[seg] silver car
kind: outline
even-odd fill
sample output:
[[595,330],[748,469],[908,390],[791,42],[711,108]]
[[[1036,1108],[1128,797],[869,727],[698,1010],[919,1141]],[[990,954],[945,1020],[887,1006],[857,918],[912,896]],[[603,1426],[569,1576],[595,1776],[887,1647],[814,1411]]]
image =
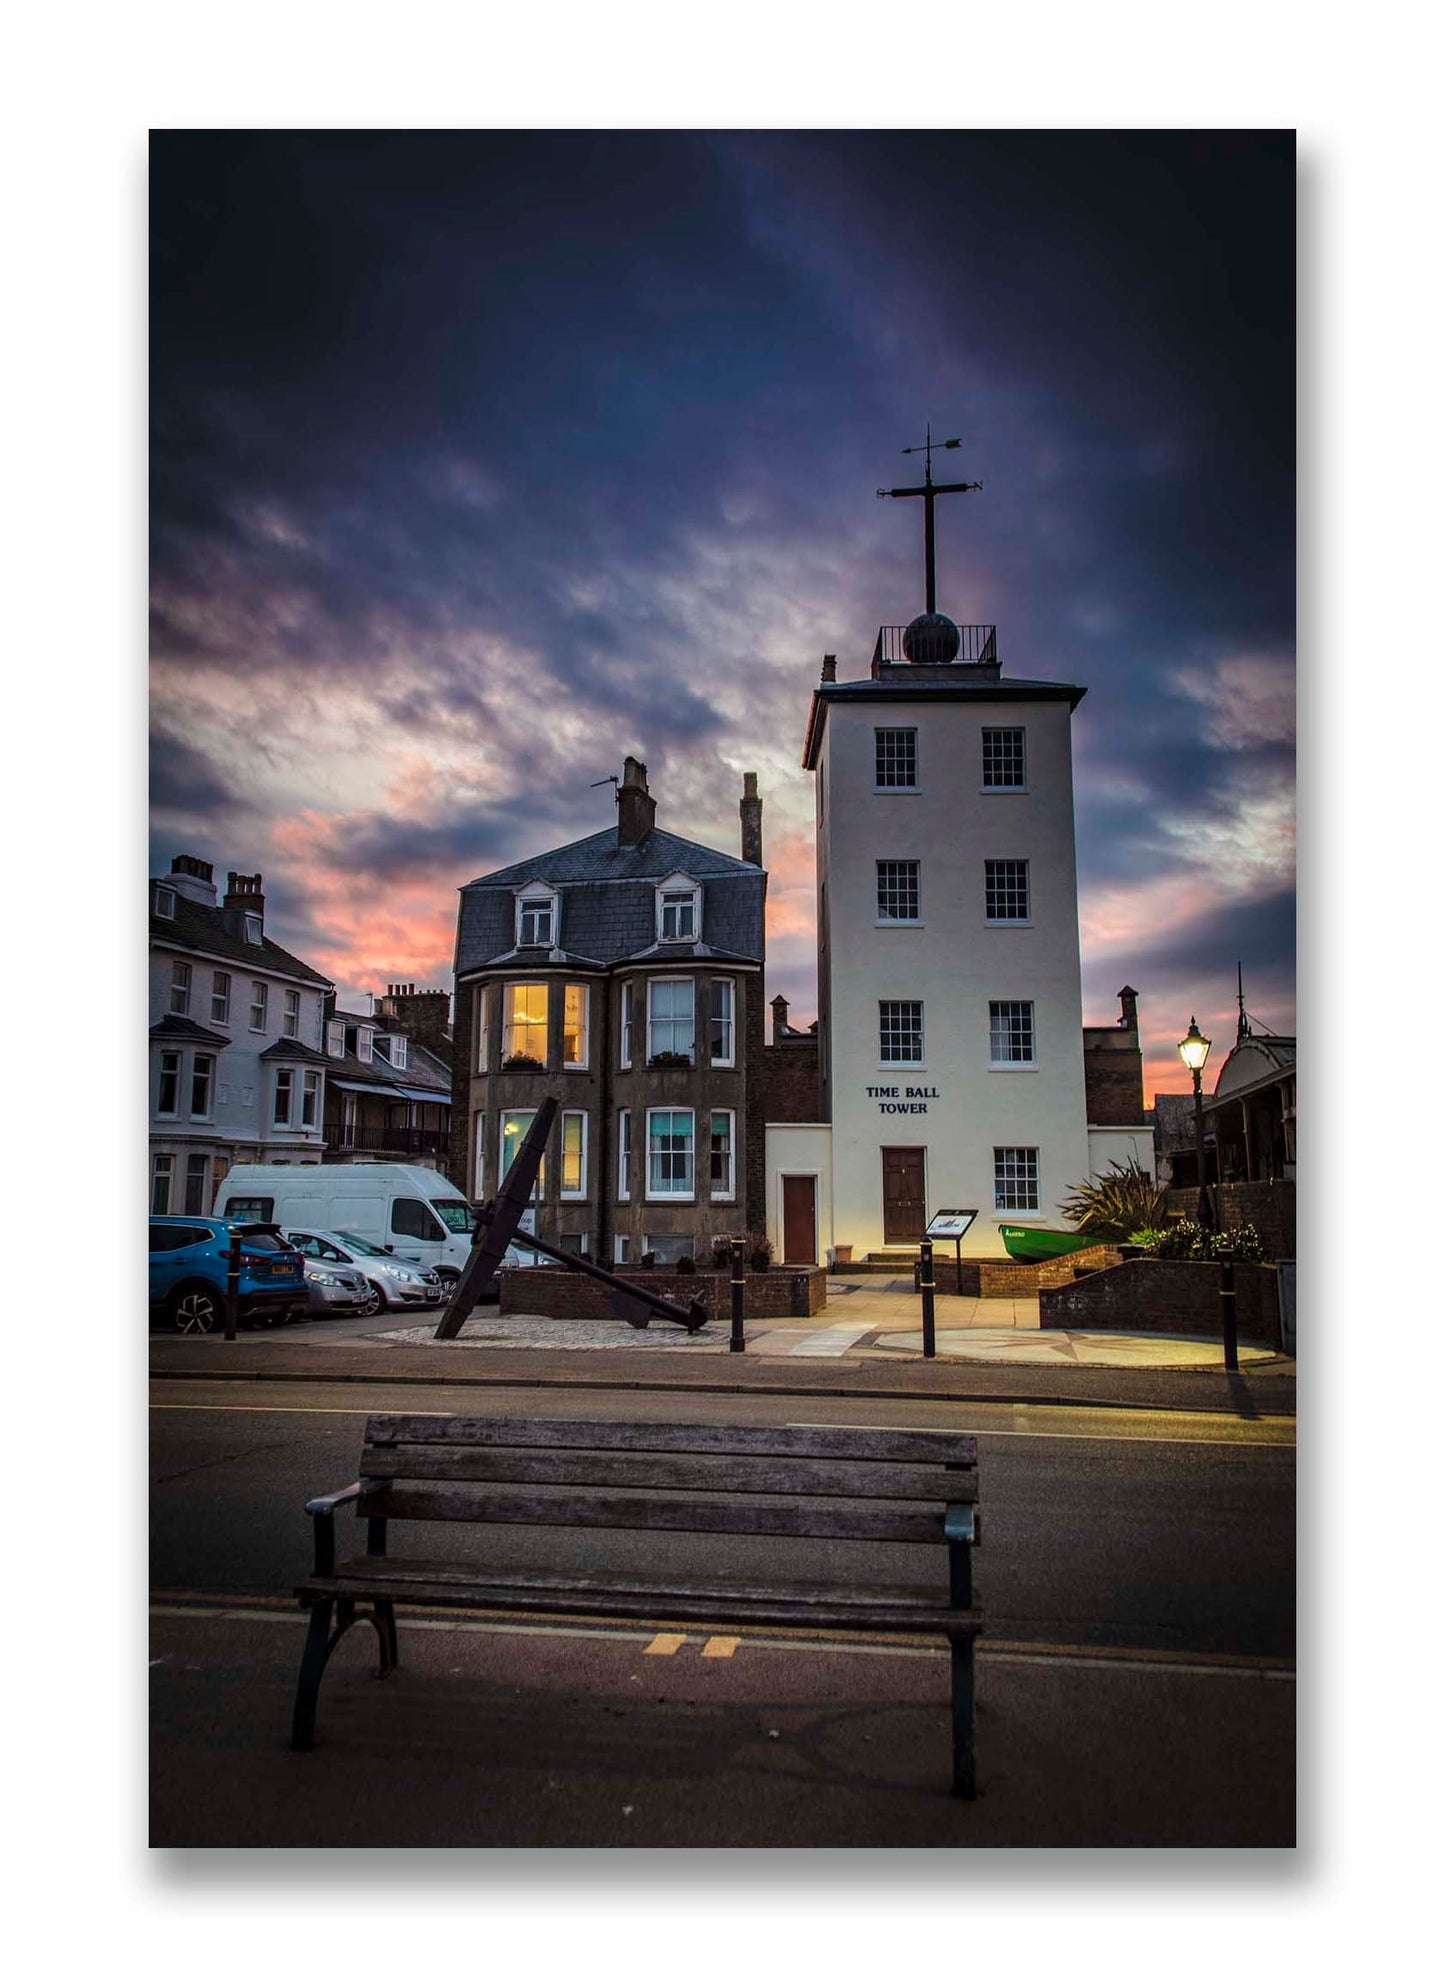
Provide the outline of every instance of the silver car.
[[303,1255],[309,1316],[314,1318],[332,1316],[364,1316],[373,1314],[377,1308],[374,1290],[367,1278],[336,1243],[319,1234],[298,1232],[292,1245]]
[[336,1253],[342,1266],[361,1273],[369,1292],[365,1303],[358,1308],[361,1316],[370,1317],[392,1307],[435,1308],[445,1302],[448,1289],[437,1272],[422,1264],[401,1261],[391,1252],[352,1232],[346,1231],[289,1230],[285,1238],[309,1257],[314,1254],[307,1244],[319,1244]]

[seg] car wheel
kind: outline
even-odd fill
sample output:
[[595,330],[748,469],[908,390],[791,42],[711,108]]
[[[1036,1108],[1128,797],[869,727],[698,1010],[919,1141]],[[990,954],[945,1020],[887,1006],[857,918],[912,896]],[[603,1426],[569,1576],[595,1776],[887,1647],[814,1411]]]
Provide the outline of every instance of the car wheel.
[[216,1294],[203,1287],[193,1287],[180,1291],[172,1301],[171,1314],[174,1329],[180,1335],[200,1335],[212,1333],[222,1321],[222,1305]]
[[386,1300],[379,1286],[369,1280],[369,1294],[367,1300],[358,1310],[358,1315],[365,1320],[378,1315],[386,1309]]

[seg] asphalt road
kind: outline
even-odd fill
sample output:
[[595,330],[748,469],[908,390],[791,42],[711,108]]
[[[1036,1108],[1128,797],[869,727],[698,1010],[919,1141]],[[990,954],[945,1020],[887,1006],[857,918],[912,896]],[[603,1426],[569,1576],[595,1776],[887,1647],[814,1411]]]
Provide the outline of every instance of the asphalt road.
[[[310,1536],[303,1501],[351,1480],[365,1414],[397,1410],[634,1418],[965,1428],[979,1433],[983,1540],[975,1581],[993,1641],[1252,1657],[1291,1657],[1294,1643],[1294,1468],[1292,1423],[1234,1418],[936,1402],[816,1400],[784,1396],[532,1391],[291,1384],[259,1393],[234,1383],[164,1381],[152,1389],[151,1583],[159,1594],[286,1595],[309,1568]],[[498,1564],[549,1562],[667,1571],[674,1562],[723,1573],[738,1562],[739,1547],[768,1542],[509,1529],[461,1535],[428,1527],[415,1547],[439,1554],[481,1538]],[[820,1579],[897,1582],[898,1557],[875,1547],[818,1543],[811,1562]]]

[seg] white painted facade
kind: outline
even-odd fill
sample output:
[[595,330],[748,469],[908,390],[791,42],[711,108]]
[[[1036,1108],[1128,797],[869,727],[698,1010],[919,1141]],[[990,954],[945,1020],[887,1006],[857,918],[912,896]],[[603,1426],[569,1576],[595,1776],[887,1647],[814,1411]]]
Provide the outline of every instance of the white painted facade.
[[1104,1126],[1089,1124],[1088,1129],[1089,1161],[1090,1176],[1098,1178],[1105,1176],[1113,1163],[1125,1165],[1132,1161],[1136,1163],[1152,1178],[1157,1174],[1152,1125],[1130,1126]]
[[[1085,1105],[1070,723],[1079,688],[1001,679],[996,666],[959,663],[950,667],[885,665],[867,682],[823,684],[816,693],[806,758],[817,776],[818,910],[822,1112],[832,1125],[832,1244],[851,1244],[855,1257],[884,1247],[883,1148],[922,1148],[924,1212],[972,1207],[979,1215],[965,1249],[972,1254],[1001,1254],[1000,1221],[1060,1224],[1062,1200],[1092,1169]],[[1028,861],[1028,913],[1020,922],[990,925],[985,908],[985,860]],[[990,1003],[1031,1007],[1033,1061],[1006,1065],[992,1063]],[[916,1063],[884,1061],[879,1004],[922,1004],[922,1059]],[[1025,780],[1021,788],[984,786],[984,729],[1023,729]],[[917,924],[881,918],[879,860],[917,862]],[[996,1189],[996,1149],[1025,1149],[1037,1170],[1037,1207],[1001,1206]],[[915,731],[916,782],[908,787],[878,787],[878,729]]]
[[766,1126],[766,1232],[776,1262],[784,1261],[784,1178],[791,1176],[812,1177],[816,1191],[817,1262],[826,1263],[831,1260],[833,1213],[832,1206],[831,1127],[824,1123],[771,1123]]

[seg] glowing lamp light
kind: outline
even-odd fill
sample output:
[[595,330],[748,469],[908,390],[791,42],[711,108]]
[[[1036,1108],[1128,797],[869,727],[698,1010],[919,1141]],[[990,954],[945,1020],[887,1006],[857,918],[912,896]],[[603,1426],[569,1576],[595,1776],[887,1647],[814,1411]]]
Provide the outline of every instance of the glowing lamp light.
[[1203,1071],[1213,1040],[1202,1035],[1198,1027],[1196,1018],[1192,1016],[1190,1026],[1185,1038],[1179,1042],[1177,1047],[1184,1064],[1196,1077]]

